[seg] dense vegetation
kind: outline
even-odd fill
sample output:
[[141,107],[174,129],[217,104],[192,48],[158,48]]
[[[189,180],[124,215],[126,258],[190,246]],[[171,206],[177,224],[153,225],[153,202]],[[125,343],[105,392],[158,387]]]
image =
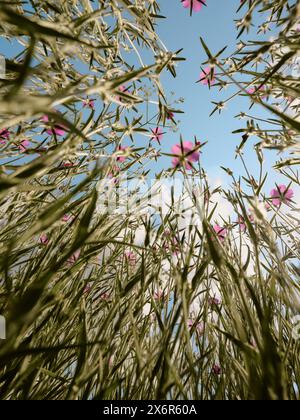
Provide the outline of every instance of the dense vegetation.
[[[157,175],[149,206],[149,192],[127,181],[144,181],[148,175],[148,167],[160,157],[159,145],[166,127],[177,130],[176,115],[181,112],[180,104],[166,97],[159,76],[167,70],[176,78],[176,66],[182,59],[181,50],[170,52],[156,34],[156,24],[161,18],[158,0],[85,0],[0,2],[0,33],[17,51],[15,58],[6,61],[6,75],[0,81],[0,313],[6,318],[7,338],[0,341],[0,399],[299,399],[300,371],[298,322],[300,309],[299,254],[299,212],[296,193],[299,184],[299,74],[295,69],[299,45],[300,2],[286,0],[238,0],[238,32],[245,35],[258,14],[269,17],[258,28],[258,32],[276,31],[271,41],[242,43],[233,55],[225,58],[226,50],[215,54],[209,50],[209,40],[201,40],[207,59],[199,82],[213,89],[235,88],[235,93],[226,102],[214,103],[212,110],[221,112],[228,101],[233,101],[239,95],[248,95],[253,103],[269,111],[269,120],[242,113],[240,134],[242,139],[235,154],[245,163],[245,176],[237,179],[230,168],[224,168],[233,181],[230,191],[213,190],[199,159],[203,143],[179,140],[170,151],[171,168]],[[283,157],[273,165],[286,181],[267,191],[263,156],[269,148],[278,149]],[[257,175],[249,173],[243,154],[243,146],[253,134],[259,138],[255,150],[261,170]],[[166,205],[161,200],[161,181],[175,176],[181,180],[183,193]],[[230,220],[217,221],[215,204],[221,195],[232,204],[233,212]],[[202,2],[184,0],[183,4],[192,14],[201,11]],[[136,135],[149,139],[147,147],[137,147]]]

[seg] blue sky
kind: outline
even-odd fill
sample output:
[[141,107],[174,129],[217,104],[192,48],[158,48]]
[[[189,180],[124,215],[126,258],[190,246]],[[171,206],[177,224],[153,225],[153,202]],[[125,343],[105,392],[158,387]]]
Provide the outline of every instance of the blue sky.
[[[177,68],[177,76],[175,80],[168,72],[163,75],[163,84],[167,93],[175,92],[175,98],[184,97],[185,103],[177,106],[186,113],[177,115],[180,123],[178,132],[167,131],[162,142],[162,152],[170,153],[171,145],[179,141],[179,135],[182,134],[184,140],[193,140],[195,135],[202,142],[208,142],[202,152],[202,163],[211,178],[226,178],[226,174],[220,169],[220,165],[233,169],[236,175],[244,174],[244,170],[238,160],[234,159],[235,149],[240,142],[241,136],[231,132],[246,125],[246,122],[233,117],[243,111],[247,112],[251,103],[249,98],[239,97],[230,103],[225,111],[220,115],[216,113],[211,117],[208,117],[213,108],[211,101],[220,101],[229,95],[229,91],[221,94],[218,89],[211,89],[196,82],[199,78],[202,63],[207,59],[200,42],[200,36],[204,39],[212,52],[216,52],[228,45],[228,55],[235,50],[237,33],[234,21],[237,17],[236,12],[239,5],[239,0],[207,0],[207,7],[190,17],[189,10],[183,8],[180,0],[160,0],[161,14],[167,18],[159,21],[157,29],[161,38],[169,49],[173,51],[183,48],[182,56],[186,57],[186,62],[180,62]],[[257,170],[256,157],[252,146],[259,140],[253,136],[245,150],[245,156],[251,172],[255,174]],[[9,46],[1,40],[0,45],[0,53],[12,57],[18,52],[13,48]],[[162,157],[153,169],[157,172],[170,166],[170,157]],[[265,154],[266,160],[266,168],[269,169],[276,158],[274,153],[269,152]],[[253,107],[250,114],[262,117],[267,115],[260,107]],[[254,32],[251,36],[252,39],[259,37]],[[141,139],[137,139],[137,146],[140,146]],[[249,35],[245,34],[244,40],[249,39]],[[270,185],[274,182],[274,178],[271,176]],[[146,146],[146,142],[142,139],[142,144]],[[268,38],[270,33],[263,37]]]
[[[218,102],[229,95],[229,91],[224,94],[219,92],[218,88],[209,90],[208,87],[195,83],[199,78],[201,64],[206,60],[206,55],[200,43],[200,35],[214,54],[227,45],[228,49],[223,56],[234,51],[237,43],[237,33],[234,20],[238,17],[236,13],[240,0],[207,0],[207,7],[203,7],[201,11],[190,16],[188,10],[183,8],[180,0],[161,0],[161,13],[168,18],[160,22],[158,29],[159,34],[169,49],[174,51],[183,47],[182,56],[186,57],[186,62],[180,62],[177,71],[177,78],[175,79],[168,75],[163,76],[163,83],[166,90],[176,92],[176,97],[185,97],[185,102],[181,107],[186,114],[178,116],[181,122],[179,130],[185,140],[193,140],[195,134],[200,140],[209,142],[203,150],[202,159],[203,164],[211,177],[226,176],[218,167],[222,166],[232,168],[237,174],[244,174],[242,166],[234,157],[235,148],[241,142],[241,136],[231,132],[236,129],[244,127],[246,122],[233,117],[243,111],[247,112],[251,103],[249,99],[244,97],[238,97],[228,104],[227,109],[220,115],[216,112],[211,118],[209,115],[213,108],[211,101]],[[252,146],[259,141],[254,137],[249,141],[249,145],[245,150],[245,157],[253,173],[257,172],[256,158]],[[178,140],[179,134],[168,133],[165,137],[163,150],[168,150],[170,145]],[[257,106],[250,111],[251,115],[262,116],[269,115],[261,108]],[[268,152],[266,156],[266,168],[269,168],[276,158],[274,153]],[[246,34],[241,38],[245,40],[260,38],[255,31],[250,36]],[[268,39],[271,33],[262,36]],[[168,165],[163,159],[162,166]]]

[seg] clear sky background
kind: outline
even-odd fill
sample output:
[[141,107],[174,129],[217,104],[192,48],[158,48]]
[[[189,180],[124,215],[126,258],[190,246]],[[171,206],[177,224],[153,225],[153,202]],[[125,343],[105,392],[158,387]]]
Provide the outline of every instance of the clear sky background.
[[[203,7],[201,11],[190,17],[189,10],[184,8],[180,0],[160,0],[161,14],[166,16],[167,20],[161,20],[158,29],[159,34],[169,49],[175,51],[180,48],[184,49],[181,55],[186,58],[186,62],[180,62],[177,68],[177,78],[175,79],[168,75],[163,76],[164,86],[168,92],[174,91],[177,97],[185,97],[185,103],[180,107],[186,114],[177,116],[181,122],[178,133],[167,133],[163,141],[163,150],[167,151],[173,143],[178,142],[180,132],[185,140],[193,140],[195,134],[200,141],[209,141],[202,152],[202,164],[207,170],[211,178],[217,178],[221,176],[225,180],[227,175],[219,169],[221,165],[233,169],[237,174],[245,174],[240,162],[234,159],[235,151],[241,140],[241,134],[231,134],[236,129],[245,127],[246,121],[233,118],[242,111],[244,111],[259,117],[269,115],[258,105],[249,110],[251,103],[250,98],[240,97],[235,98],[220,115],[216,112],[212,117],[208,117],[213,109],[212,101],[219,101],[230,96],[229,91],[220,94],[218,87],[210,89],[196,82],[199,78],[202,63],[206,60],[206,55],[200,43],[200,36],[204,39],[212,53],[216,53],[227,45],[229,49],[224,53],[224,57],[235,51],[237,42],[237,32],[234,20],[242,16],[242,12],[235,14],[240,4],[239,0],[207,0],[207,7]],[[258,169],[253,145],[258,142],[258,138],[252,136],[245,150],[245,156],[251,171],[255,174]],[[257,35],[255,30],[250,34],[243,35],[241,39],[245,41],[251,39],[267,39],[271,38],[271,32],[263,36]],[[277,158],[274,152],[266,152],[266,168],[270,168]],[[163,168],[169,164],[166,157],[160,163]],[[274,177],[269,181],[274,184]]]
[[[167,93],[174,92],[176,100],[183,96],[185,103],[174,106],[183,110],[184,114],[177,115],[180,121],[178,133],[167,130],[162,143],[162,151],[169,154],[173,144],[178,143],[181,133],[184,140],[193,140],[195,135],[200,142],[208,142],[201,156],[203,166],[208,172],[211,179],[221,178],[225,182],[228,176],[220,169],[221,165],[232,169],[236,175],[245,175],[244,170],[240,162],[234,159],[235,151],[241,140],[241,134],[232,134],[233,131],[246,125],[246,121],[233,118],[242,111],[261,117],[267,115],[261,107],[255,106],[249,111],[251,103],[250,99],[245,97],[238,97],[228,104],[227,109],[220,115],[216,112],[211,118],[209,115],[213,108],[211,101],[218,102],[230,95],[229,91],[220,93],[218,88],[211,89],[196,82],[200,77],[202,63],[207,59],[200,42],[200,35],[214,54],[227,45],[228,49],[224,56],[228,55],[236,49],[237,39],[237,32],[234,20],[238,18],[236,12],[240,4],[240,0],[207,0],[207,7],[203,7],[199,13],[195,13],[190,17],[189,10],[184,8],[180,0],[160,0],[161,14],[167,18],[159,20],[157,29],[160,36],[168,48],[173,51],[183,48],[181,55],[186,58],[186,62],[179,62],[176,79],[166,72],[163,76],[162,81]],[[258,169],[253,145],[259,141],[253,136],[245,149],[245,157],[250,170],[255,175]],[[0,39],[0,53],[9,57],[16,56],[17,48]],[[165,156],[160,159],[153,169],[158,172],[171,166],[171,158]],[[266,169],[270,169],[276,158],[275,152],[265,152]],[[241,38],[245,41],[249,39],[268,39],[272,33],[261,36],[256,35],[256,30],[250,35],[246,34]],[[136,146],[147,145],[145,138],[136,138]],[[274,177],[272,174],[266,188],[274,184]]]

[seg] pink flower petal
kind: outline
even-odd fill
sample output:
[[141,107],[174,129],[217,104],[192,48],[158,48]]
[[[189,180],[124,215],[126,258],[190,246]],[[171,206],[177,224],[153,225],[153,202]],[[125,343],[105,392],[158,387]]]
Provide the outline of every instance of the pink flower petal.
[[185,167],[188,171],[192,169],[192,165],[191,164],[196,162],[198,161],[200,157],[200,153],[199,152],[194,150],[195,149],[197,145],[196,146],[193,142],[187,141],[183,141],[182,144],[177,144],[173,146],[172,146],[171,150],[172,152],[175,156],[172,160],[172,164],[175,168],[181,165]]
[[174,118],[174,113],[170,111],[166,111],[166,117],[169,121],[170,120]]
[[0,129],[0,144],[6,144],[6,141],[9,140],[10,134],[10,132],[6,129]]
[[47,128],[46,131],[47,134],[52,135],[62,136],[66,134],[67,128],[62,125],[56,124],[50,124],[50,121],[48,115],[45,115],[41,118],[44,123],[47,124],[51,125],[51,128]]
[[126,155],[129,148],[124,146],[118,146],[118,147],[117,151],[122,153],[121,155],[119,154],[116,159],[118,163],[119,162],[122,163],[126,161],[127,157]]
[[89,107],[87,108],[94,109],[95,107],[95,100],[91,99],[86,99],[85,101],[84,99],[83,106],[84,108]]
[[28,149],[26,148],[30,145],[30,141],[26,140],[24,140],[20,143],[19,148],[20,152],[23,153]]
[[215,232],[222,243],[225,240],[228,233],[227,229],[218,225],[215,225],[213,228]]
[[49,240],[46,234],[42,234],[39,239],[39,242],[44,245],[47,245],[49,242]]
[[76,263],[80,256],[81,252],[82,251],[78,250],[76,251],[68,258],[67,262],[72,265]]
[[192,4],[192,10],[195,12],[197,12],[201,10],[203,6],[203,2],[205,5],[206,0],[203,0],[202,4],[199,0],[183,0],[182,3],[183,7],[186,8],[191,8],[191,2]]
[[[201,72],[199,80],[201,84],[206,85],[210,85],[212,86],[215,82],[215,70],[209,66],[205,68],[203,72]],[[211,71],[213,75],[211,79]]]
[[126,260],[128,261],[129,265],[134,266],[136,265],[136,260],[137,260],[136,256],[133,252],[129,251],[126,251],[124,255],[125,255]]
[[158,127],[153,130],[151,130],[151,131],[153,135],[151,138],[151,140],[155,140],[159,142],[162,140],[163,136],[163,130],[159,127]]
[[291,201],[294,196],[294,192],[292,189],[288,189],[288,187],[284,185],[279,185],[279,186],[273,189],[270,194],[272,199],[272,202],[275,207],[279,207],[282,203],[287,204]]

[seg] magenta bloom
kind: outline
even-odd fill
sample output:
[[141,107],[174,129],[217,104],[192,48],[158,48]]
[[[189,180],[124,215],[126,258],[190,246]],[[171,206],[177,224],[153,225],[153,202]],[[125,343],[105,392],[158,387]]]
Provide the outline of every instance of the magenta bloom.
[[170,120],[174,118],[174,113],[171,111],[166,111],[166,117],[169,121]]
[[108,302],[111,298],[109,293],[105,292],[103,292],[102,294],[101,292],[100,299],[101,301],[105,301]]
[[203,322],[200,322],[196,323],[195,320],[191,319],[188,319],[188,327],[190,330],[194,327],[195,327],[195,331],[200,335],[203,335],[205,330],[205,326]]
[[93,99],[86,99],[85,101],[84,99],[83,106],[84,108],[88,108],[87,107],[91,109],[94,109],[95,107],[95,100]]
[[151,138],[151,140],[155,140],[159,142],[162,140],[163,136],[163,130],[159,127],[158,127],[153,130],[151,130],[151,131],[153,135]]
[[62,166],[66,168],[70,168],[75,166],[75,163],[69,161],[67,162],[63,162]]
[[222,371],[222,369],[220,365],[216,364],[214,364],[212,368],[212,373],[218,376],[221,375]]
[[80,256],[81,251],[79,250],[75,251],[68,259],[67,262],[72,265],[76,263]]
[[238,223],[241,231],[244,232],[246,231],[246,225],[245,220],[241,215],[238,220]]
[[156,290],[158,291],[155,291],[153,297],[155,301],[161,301],[165,299],[165,295],[164,291],[160,290]]
[[[248,94],[252,95],[256,94],[256,95],[260,92],[264,92],[266,91],[265,86],[261,86],[260,89],[257,90],[257,87],[251,87],[247,89],[246,90]],[[263,98],[261,99],[266,99],[267,97],[267,95],[265,95],[261,97]]]
[[271,209],[271,207],[269,203],[267,201],[265,204],[265,209],[268,211],[272,210]]
[[[121,85],[118,89],[120,92],[125,93],[131,93],[127,90],[129,89],[124,85]],[[123,102],[123,98],[119,96],[117,96],[117,100],[121,102]]]
[[[209,66],[208,66],[201,72],[199,80],[201,84],[206,85],[213,85],[215,82],[215,70]],[[212,72],[212,76],[211,78],[211,74]]]
[[65,214],[62,218],[63,223],[64,222],[67,222],[71,220],[72,218],[73,217],[67,214]]
[[251,95],[255,93],[256,89],[255,87],[251,87],[247,89],[247,91],[246,89],[247,93],[251,94]]
[[218,237],[221,242],[225,241],[226,237],[228,233],[227,229],[216,224],[213,228]]
[[126,259],[129,264],[129,265],[134,266],[136,265],[136,256],[133,252],[129,251],[126,251],[125,254],[124,253]]
[[[238,223],[242,232],[245,232],[246,230],[246,226],[247,228],[245,220],[241,215],[238,220]],[[248,216],[249,219],[251,223],[254,223],[255,220],[253,214],[249,213]]]
[[279,207],[282,203],[286,204],[290,203],[294,195],[294,191],[286,186],[284,185],[279,185],[279,186],[272,190],[271,192],[272,202],[274,206]]
[[126,155],[129,148],[124,146],[120,146],[122,145],[118,146],[118,152],[121,152],[119,156],[118,156],[116,160],[121,163],[125,162],[126,158]]
[[89,294],[91,290],[91,286],[89,284],[87,285],[86,286],[84,290],[84,293],[87,294]]
[[114,184],[118,184],[119,182],[118,175],[119,177],[120,168],[116,165],[114,165],[111,170],[112,171],[108,173],[108,178],[112,180],[113,180]]
[[43,245],[47,245],[49,243],[49,239],[46,234],[42,234],[39,239],[39,243]]
[[111,171],[108,175],[110,179],[111,178],[119,174],[120,170],[120,167],[116,165],[113,165],[111,169]]
[[26,148],[30,145],[30,141],[26,140],[24,140],[20,143],[19,148],[20,152],[23,153],[28,149]]
[[221,303],[220,299],[219,299],[215,297],[209,297],[208,300],[208,304],[211,306],[219,306]]
[[206,2],[206,0],[201,0],[203,1],[197,0],[182,0],[182,3],[184,8],[188,8],[190,9],[192,5],[192,10],[195,12],[197,12],[201,10],[203,6]]
[[188,170],[192,169],[192,163],[194,163],[198,161],[200,157],[200,155],[199,151],[195,151],[195,144],[189,141],[185,141],[181,144],[177,144],[172,147],[172,152],[176,157],[173,158],[172,161],[173,166],[176,167],[183,166]]
[[6,129],[0,129],[0,144],[5,144],[8,139],[9,141],[10,132]]
[[50,127],[52,128],[47,128],[46,131],[47,134],[52,135],[62,136],[66,133],[67,129],[63,125],[53,124],[50,123],[48,115],[44,115],[42,118],[42,121],[48,125],[52,126]]

